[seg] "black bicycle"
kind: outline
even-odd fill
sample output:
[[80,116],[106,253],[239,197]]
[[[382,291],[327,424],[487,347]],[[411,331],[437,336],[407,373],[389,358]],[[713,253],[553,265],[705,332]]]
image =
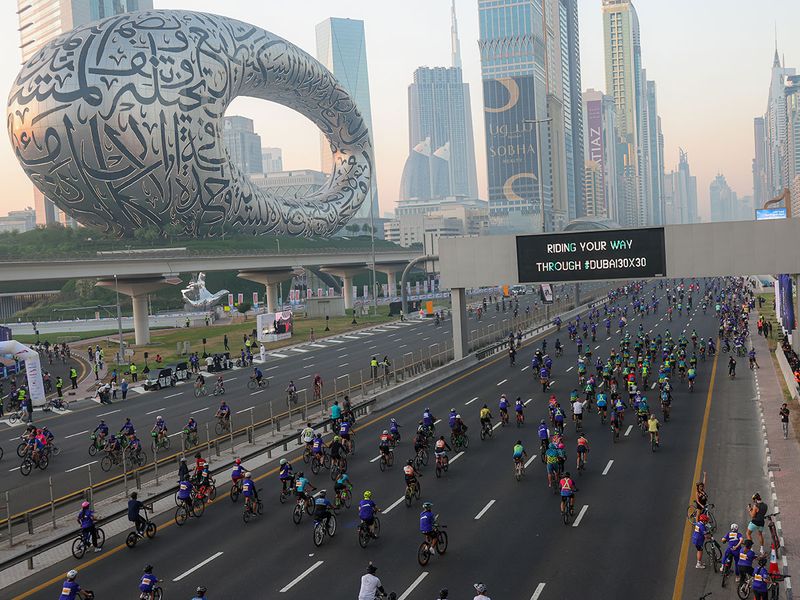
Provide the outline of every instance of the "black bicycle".
[[155,537],[157,530],[156,524],[148,518],[148,511],[152,512],[152,505],[143,507],[145,524],[141,533],[138,527],[134,526],[134,531],[131,531],[126,538],[126,544],[128,548],[134,548],[138,542],[140,538],[146,537],[150,539]]

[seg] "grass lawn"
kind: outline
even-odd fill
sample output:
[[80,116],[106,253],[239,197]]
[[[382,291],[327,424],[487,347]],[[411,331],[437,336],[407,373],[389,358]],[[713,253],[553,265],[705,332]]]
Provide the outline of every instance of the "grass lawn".
[[781,328],[779,324],[779,320],[776,315],[774,304],[774,291],[764,291],[756,295],[756,299],[759,295],[766,299],[762,308],[758,310],[758,301],[756,304],[756,313],[761,316],[766,320],[770,321],[773,327],[773,335],[767,339],[770,351],[774,352],[783,336]]
[[[205,350],[210,354],[224,351],[224,337],[227,333],[232,356],[237,356],[243,346],[243,335],[252,333],[256,326],[255,317],[249,317],[247,321],[231,324],[190,327],[152,331],[151,336],[151,343],[146,346],[128,346],[134,350],[134,361],[141,368],[144,362],[144,351],[149,352],[148,363],[153,366],[156,354],[160,354],[165,365],[183,361],[186,358],[178,353],[177,346],[188,340],[191,352],[203,353],[202,339],[206,338]],[[395,320],[397,317],[386,317],[386,310],[380,310],[377,316],[357,317],[357,325],[352,325],[352,317],[332,317],[328,323],[331,331],[325,332],[325,318],[306,318],[294,316],[294,336],[290,339],[264,345],[271,350],[309,340],[312,328],[318,340],[326,336],[344,333],[368,326]],[[99,343],[104,348],[107,359],[113,359],[117,349],[116,336],[109,335],[106,341]],[[133,334],[123,335],[127,343],[133,344]],[[114,368],[114,363],[110,362],[110,368]]]

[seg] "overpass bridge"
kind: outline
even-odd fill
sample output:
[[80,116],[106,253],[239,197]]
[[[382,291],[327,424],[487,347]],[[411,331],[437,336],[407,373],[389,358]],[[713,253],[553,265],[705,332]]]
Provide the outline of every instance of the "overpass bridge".
[[[351,290],[354,276],[372,267],[372,252],[362,249],[356,251],[339,248],[316,248],[308,251],[261,252],[244,249],[238,252],[224,251],[218,253],[188,250],[138,251],[103,252],[95,255],[65,256],[45,259],[36,257],[7,259],[0,262],[0,281],[25,281],[82,278],[97,278],[100,286],[116,289],[132,298],[133,316],[136,345],[149,343],[149,328],[146,295],[164,286],[180,284],[176,274],[195,271],[205,272],[238,270],[240,277],[266,285],[267,310],[274,312],[278,307],[278,283],[285,280],[296,267],[317,268],[342,279],[343,291]],[[375,269],[388,275],[390,286],[396,285],[398,273],[413,259],[423,254],[421,250],[402,249],[375,249]],[[345,310],[353,307],[352,294],[343,293]]]

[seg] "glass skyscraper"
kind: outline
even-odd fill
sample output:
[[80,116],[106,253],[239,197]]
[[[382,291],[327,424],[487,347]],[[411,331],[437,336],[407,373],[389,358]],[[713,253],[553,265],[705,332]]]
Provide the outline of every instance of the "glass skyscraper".
[[[364,21],[331,17],[316,25],[316,40],[317,58],[338,80],[355,100],[371,134],[374,148],[374,136],[372,127],[369,82],[367,63]],[[372,164],[371,192],[354,217],[361,219],[370,219],[370,204],[373,208],[373,217],[380,218],[378,198],[376,166]],[[333,169],[333,156],[327,139],[321,135],[321,159],[322,171],[329,174]]]

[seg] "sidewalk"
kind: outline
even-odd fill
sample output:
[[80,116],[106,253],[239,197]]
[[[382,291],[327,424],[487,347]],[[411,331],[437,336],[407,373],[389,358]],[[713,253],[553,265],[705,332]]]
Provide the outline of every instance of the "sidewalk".
[[[770,512],[781,512],[776,522],[781,541],[780,563],[784,573],[788,572],[788,561],[793,558],[796,545],[800,545],[800,471],[796,468],[800,461],[800,447],[797,435],[790,422],[789,438],[784,441],[780,419],[778,414],[781,404],[786,401],[781,383],[782,376],[777,370],[774,357],[770,354],[765,338],[757,334],[756,328],[752,327],[751,341],[758,357],[760,367],[755,373],[756,394],[761,414],[762,431],[764,435],[765,456],[766,466],[771,488],[771,499],[764,498],[770,506]],[[787,597],[792,598],[791,579],[786,579]],[[789,409],[797,412],[800,408],[796,402],[792,402]],[[769,534],[765,531],[765,542]]]

